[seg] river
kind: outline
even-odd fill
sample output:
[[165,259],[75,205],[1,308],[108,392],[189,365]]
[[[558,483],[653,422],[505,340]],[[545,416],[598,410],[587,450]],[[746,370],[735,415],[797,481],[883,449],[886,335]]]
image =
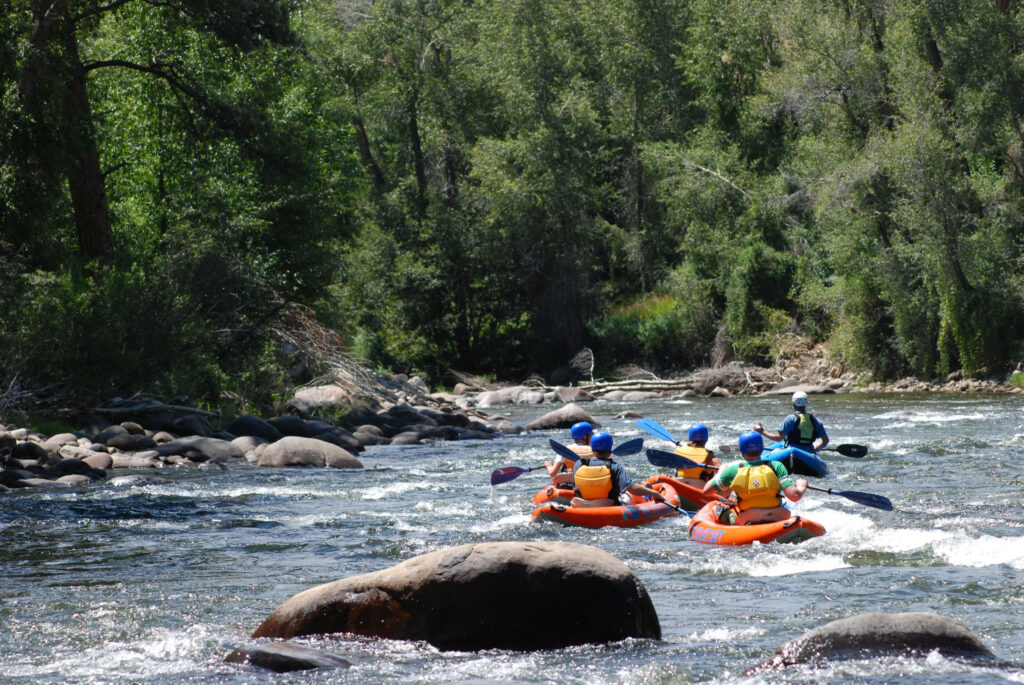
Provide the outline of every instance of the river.
[[[530,523],[531,497],[545,480],[536,472],[490,490],[489,475],[497,466],[534,466],[551,457],[548,438],[568,439],[568,430],[426,446],[371,448],[360,456],[366,470],[266,469],[239,465],[220,473],[168,469],[165,482],[130,488],[102,485],[64,491],[17,492],[0,496],[0,562],[4,583],[0,604],[0,680],[5,683],[381,683],[385,682],[624,683],[765,683],[1024,682],[1024,397],[1007,395],[812,395],[810,409],[824,421],[833,443],[866,443],[871,451],[859,460],[825,452],[831,473],[814,485],[876,493],[893,500],[895,512],[879,511],[833,495],[809,491],[795,511],[824,524],[828,534],[801,544],[719,548],[688,541],[685,518],[666,519],[640,528],[591,530]],[[567,541],[598,546],[625,562],[646,585],[660,618],[664,638],[541,652],[441,653],[428,645],[339,636],[295,640],[350,659],[353,668],[284,675],[223,663],[229,650],[255,642],[248,636],[279,603],[314,585],[391,566],[412,556],[460,544],[501,540]],[[1009,666],[971,667],[939,656],[840,662],[821,669],[794,667],[755,679],[742,677],[742,671],[767,659],[779,645],[831,620],[869,612],[934,611],[963,623]],[[619,441],[643,435],[649,447],[671,448],[613,415],[634,408],[682,437],[693,421],[711,427],[710,446],[729,444],[754,421],[775,428],[789,408],[786,396],[584,405]],[[640,455],[619,459],[636,480],[659,472]],[[524,424],[551,409],[550,405],[507,408],[511,420]],[[551,608],[550,622],[572,607]]]

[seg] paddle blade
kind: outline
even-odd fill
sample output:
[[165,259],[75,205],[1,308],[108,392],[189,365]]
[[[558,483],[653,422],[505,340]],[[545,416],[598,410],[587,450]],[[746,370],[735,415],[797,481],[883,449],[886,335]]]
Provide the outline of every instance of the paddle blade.
[[864,445],[854,444],[840,444],[835,447],[835,451],[844,456],[855,458],[862,458],[868,453],[868,447]]
[[612,453],[617,456],[625,456],[637,454],[643,449],[643,438],[636,438],[625,442],[616,447],[612,451]]
[[646,451],[649,463],[657,466],[671,468],[687,468],[702,467],[702,465],[675,453],[656,449],[649,449]]
[[855,491],[842,491],[808,486],[807,490],[813,490],[843,497],[850,500],[863,505],[887,511],[893,511],[893,505],[891,501],[883,496],[875,494]]
[[863,505],[887,511],[893,511],[893,505],[891,501],[883,496],[875,494],[855,491],[837,491],[831,490],[830,492],[848,499]]
[[574,463],[579,459],[579,455],[569,448],[553,439],[549,439],[549,444],[554,451],[568,461]]
[[675,444],[679,444],[672,434],[665,428],[653,420],[648,418],[644,418],[637,421],[636,425],[643,430],[655,436],[669,441]]
[[495,485],[511,481],[517,478],[521,475],[528,472],[533,469],[528,469],[510,466],[511,467],[502,467],[494,470],[491,475],[491,485]]

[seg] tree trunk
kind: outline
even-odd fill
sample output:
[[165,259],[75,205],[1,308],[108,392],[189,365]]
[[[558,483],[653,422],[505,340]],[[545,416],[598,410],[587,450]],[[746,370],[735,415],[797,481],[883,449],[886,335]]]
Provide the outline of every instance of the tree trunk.
[[385,180],[383,174],[373,156],[370,147],[369,142],[364,123],[360,115],[353,116],[353,126],[355,130],[357,143],[361,162],[371,177],[375,186],[379,188],[383,186]]
[[64,120],[63,141],[66,157],[68,183],[73,206],[80,253],[87,263],[96,259],[102,264],[110,263],[114,254],[114,243],[105,188],[105,179],[100,164],[86,82],[86,73],[79,57],[75,24],[65,17],[62,28],[67,68],[66,81],[67,88],[64,99]]
[[415,173],[417,184],[417,210],[419,218],[426,214],[427,190],[425,163],[418,123],[418,90],[413,92],[409,102],[408,115],[408,127],[413,157]]

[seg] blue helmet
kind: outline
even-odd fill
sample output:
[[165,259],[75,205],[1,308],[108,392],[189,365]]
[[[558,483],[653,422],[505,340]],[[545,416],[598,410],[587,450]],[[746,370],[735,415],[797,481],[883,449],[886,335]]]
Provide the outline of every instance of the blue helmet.
[[606,451],[611,451],[613,443],[612,435],[602,432],[593,435],[591,439],[590,446],[593,452]]
[[582,440],[593,433],[593,426],[588,422],[585,421],[574,424],[571,428],[571,435],[574,440]]
[[761,435],[755,431],[749,430],[742,433],[739,438],[739,449],[742,454],[754,452],[759,453],[763,451],[764,447]]
[[700,441],[707,442],[709,435],[709,431],[706,425],[702,424],[695,424],[690,427],[688,431],[688,441]]

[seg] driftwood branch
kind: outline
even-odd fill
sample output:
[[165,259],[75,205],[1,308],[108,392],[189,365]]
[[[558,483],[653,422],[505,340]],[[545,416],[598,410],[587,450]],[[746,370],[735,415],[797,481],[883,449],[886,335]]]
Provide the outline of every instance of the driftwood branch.
[[705,167],[690,160],[683,158],[681,158],[683,162],[704,173],[714,176],[741,194],[747,201],[751,201],[751,196],[732,181],[718,172]]
[[121,406],[93,408],[91,411],[98,414],[113,415],[126,415],[164,411],[195,414],[207,417],[219,417],[218,413],[182,405],[164,403],[150,400],[146,400],[139,403]]

